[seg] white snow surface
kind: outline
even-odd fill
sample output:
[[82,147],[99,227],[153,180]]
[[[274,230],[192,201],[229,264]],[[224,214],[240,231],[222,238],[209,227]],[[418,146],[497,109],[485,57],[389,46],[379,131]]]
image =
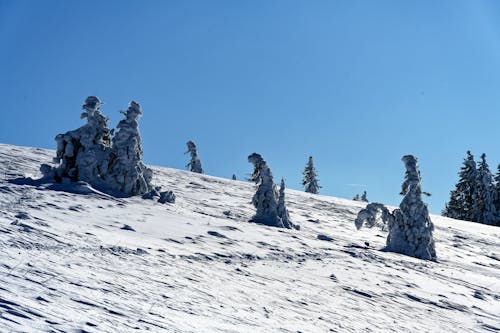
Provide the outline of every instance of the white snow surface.
[[[438,262],[432,262],[383,251],[387,234],[377,228],[356,230],[354,223],[357,213],[366,203],[287,190],[286,197],[291,220],[301,226],[300,231],[268,227],[247,222],[255,213],[251,200],[256,188],[254,184],[155,166],[153,183],[176,193],[176,203],[165,205],[138,197],[123,199],[114,198],[79,184],[82,195],[52,190],[44,186],[15,185],[7,180],[18,177],[40,177],[39,164],[51,162],[54,151],[0,144],[0,332],[446,332],[500,332],[500,228],[455,220],[432,215]],[[331,237],[331,241],[318,239],[318,234]],[[136,231],[121,229],[126,223]]]

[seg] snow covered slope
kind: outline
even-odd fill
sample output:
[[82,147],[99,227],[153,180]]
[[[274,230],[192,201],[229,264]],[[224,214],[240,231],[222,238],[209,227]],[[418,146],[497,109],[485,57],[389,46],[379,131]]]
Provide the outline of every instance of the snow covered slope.
[[[58,191],[42,186],[15,185],[6,180],[18,177],[38,177],[39,164],[50,162],[54,151],[0,144],[0,332],[362,332],[496,332],[500,330],[500,228],[459,221],[433,216],[438,262],[423,261],[397,254],[379,251],[385,244],[385,232],[373,229],[356,230],[353,222],[363,203],[288,190],[287,203],[293,221],[301,226],[301,230],[285,230],[248,223],[254,212],[250,202],[255,187],[249,183],[223,179],[165,168],[155,168],[155,183],[175,192],[178,201],[171,206],[137,198],[117,199],[80,187],[81,195]],[[135,231],[122,229],[125,224],[131,226]]]

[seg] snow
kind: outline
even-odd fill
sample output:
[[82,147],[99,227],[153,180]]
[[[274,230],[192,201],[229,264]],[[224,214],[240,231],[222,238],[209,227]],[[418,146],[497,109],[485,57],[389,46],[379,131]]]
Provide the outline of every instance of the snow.
[[51,161],[54,151],[0,144],[0,332],[127,332],[136,331],[167,332],[494,332],[500,330],[500,228],[431,215],[435,227],[434,236],[438,261],[434,262],[383,251],[387,234],[377,228],[356,230],[353,220],[366,203],[290,190],[286,189],[286,203],[292,220],[301,226],[301,230],[273,228],[248,222],[256,212],[250,201],[256,189],[253,184],[172,169],[155,167],[153,183],[176,193],[176,204],[162,204],[138,197],[117,199],[82,184],[75,185],[80,195],[52,189],[47,186],[18,185],[8,180],[18,177],[40,177],[39,165]]

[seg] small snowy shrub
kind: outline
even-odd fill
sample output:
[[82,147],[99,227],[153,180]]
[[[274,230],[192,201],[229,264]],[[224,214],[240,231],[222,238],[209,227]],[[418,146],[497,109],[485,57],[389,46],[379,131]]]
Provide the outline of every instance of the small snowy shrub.
[[376,226],[380,227],[382,230],[386,230],[387,226],[394,217],[391,213],[383,204],[379,203],[370,203],[363,209],[359,212],[355,221],[355,225],[358,230],[362,228],[363,226],[369,228]]

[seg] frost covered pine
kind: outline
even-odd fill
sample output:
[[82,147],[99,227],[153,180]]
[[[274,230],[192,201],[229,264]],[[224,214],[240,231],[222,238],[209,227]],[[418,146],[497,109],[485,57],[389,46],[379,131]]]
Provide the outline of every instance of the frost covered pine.
[[141,138],[138,127],[138,120],[142,113],[141,106],[137,103],[131,100],[127,110],[121,112],[125,115],[125,119],[121,120],[117,126],[119,130],[114,137],[112,141],[112,151],[110,155],[109,170],[106,176],[106,185],[112,190],[128,196],[143,194],[151,190],[152,170],[146,167],[142,160],[143,152]]
[[293,224],[290,219],[288,211],[285,204],[285,182],[283,178],[282,177],[279,191],[278,208],[278,215],[284,227],[289,229],[294,228],[298,228],[293,225]]
[[202,168],[201,161],[198,156],[197,148],[194,142],[193,141],[189,141],[185,144],[187,144],[188,152],[187,150],[186,154],[189,153],[191,157],[191,159],[187,166],[191,172],[203,174],[204,172]]
[[392,219],[389,224],[389,232],[386,250],[403,254],[426,260],[436,260],[436,254],[433,237],[434,226],[430,218],[426,204],[422,201],[421,180],[417,164],[417,159],[411,155],[405,155],[402,159],[406,168],[406,176],[403,184],[401,193],[404,197],[398,209],[394,210]]
[[474,216],[473,206],[475,193],[477,186],[477,174],[476,163],[473,156],[470,151],[467,151],[467,155],[459,172],[459,180],[455,187],[455,189],[450,192],[450,199],[443,211],[442,215],[451,218],[469,221],[476,221],[477,216]]
[[494,225],[499,226],[500,226],[500,165],[498,165],[496,175],[494,176],[495,196],[495,203],[494,201],[496,211],[497,213],[497,217],[495,221]]
[[100,106],[103,104],[99,98],[94,96],[88,96],[83,105],[83,112],[80,119],[86,119],[88,123],[79,128],[56,136],[57,147],[56,156],[53,161],[58,164],[55,168],[43,163],[40,169],[46,178],[52,178],[57,182],[61,182],[65,179],[72,181],[84,181],[94,186],[99,187],[103,185],[103,180],[106,175],[108,168],[108,158],[111,151],[111,141],[110,136],[113,132],[107,127],[108,119],[100,111]]
[[473,204],[472,209],[474,220],[479,223],[493,225],[496,223],[497,217],[495,204],[496,200],[496,193],[493,177],[489,169],[489,167],[486,161],[486,156],[483,152],[481,156],[481,160],[478,164],[476,183],[476,189],[473,196]]
[[312,156],[309,156],[308,163],[307,163],[303,172],[304,177],[302,183],[302,184],[305,188],[305,192],[309,193],[318,194],[321,187],[318,183],[317,174],[316,170],[313,164],[313,160]]
[[257,190],[252,199],[252,203],[256,209],[256,213],[251,220],[253,222],[270,226],[279,227],[283,228],[284,226],[281,219],[278,214],[278,194],[271,171],[267,164],[260,154],[254,153],[248,156],[248,161],[254,165],[254,172],[249,179],[257,184]]

